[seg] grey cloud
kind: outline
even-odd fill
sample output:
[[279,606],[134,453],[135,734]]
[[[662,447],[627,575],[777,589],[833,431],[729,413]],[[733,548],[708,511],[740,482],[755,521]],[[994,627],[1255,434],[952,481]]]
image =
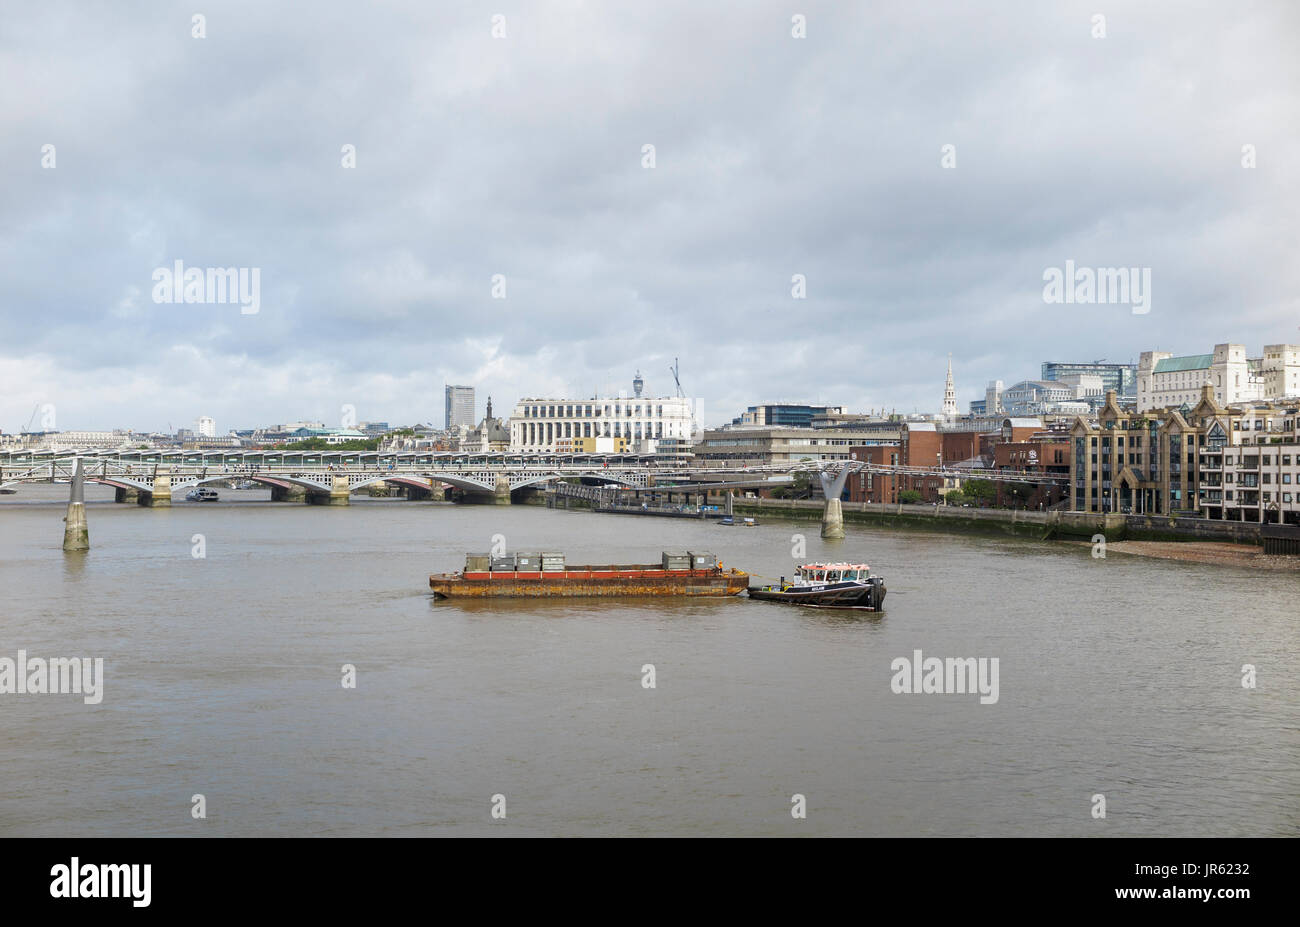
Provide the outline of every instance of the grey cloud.
[[[666,365],[680,355],[688,392],[706,398],[710,420],[726,420],[761,398],[819,398],[856,407],[935,410],[951,350],[962,402],[980,395],[987,379],[1035,376],[1042,359],[1127,359],[1148,348],[1193,352],[1230,338],[1251,344],[1296,339],[1296,63],[1287,46],[1298,16],[1285,2],[1193,9],[1173,2],[1112,11],[1105,40],[1089,36],[1091,5],[803,4],[810,37],[790,39],[790,6],[761,2],[704,10],[698,4],[610,5],[531,4],[507,14],[509,39],[491,40],[488,11],[456,5],[336,3],[301,11],[239,2],[208,11],[208,39],[191,39],[188,12],[43,5],[9,12],[0,40],[8,83],[0,110],[0,286],[4,327],[0,358],[39,371],[0,398],[0,428],[24,423],[35,397],[128,374],[175,388],[76,393],[80,427],[157,427],[212,413],[223,427],[287,420],[351,400],[365,419],[440,420],[441,382],[487,371],[478,391],[506,407],[519,395],[624,384],[639,366],[659,393],[672,391]],[[1045,306],[1041,273],[1064,262],[1153,267],[1152,314],[1134,317],[1125,306]],[[234,306],[154,305],[149,274],[179,258],[191,266],[259,266],[263,311],[243,318]],[[40,170],[40,145],[58,144],[58,169]],[[809,299],[790,299],[791,274],[808,275]],[[1243,143],[1258,145],[1258,169],[1238,166]],[[507,275],[509,299],[489,297],[493,273]],[[343,143],[357,145],[357,170],[339,167]],[[939,167],[941,145],[957,146],[957,169]],[[642,144],[656,145],[657,168],[640,168]]]

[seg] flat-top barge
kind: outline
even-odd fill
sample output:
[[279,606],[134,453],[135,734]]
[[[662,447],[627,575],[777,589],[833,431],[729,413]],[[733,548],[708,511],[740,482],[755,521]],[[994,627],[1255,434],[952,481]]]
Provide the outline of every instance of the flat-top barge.
[[513,555],[468,554],[464,571],[429,575],[429,584],[434,596],[440,598],[474,597],[631,596],[735,596],[748,588],[749,576],[745,571],[724,568],[710,552],[664,552],[658,564],[566,565],[564,554],[554,553],[521,553]]

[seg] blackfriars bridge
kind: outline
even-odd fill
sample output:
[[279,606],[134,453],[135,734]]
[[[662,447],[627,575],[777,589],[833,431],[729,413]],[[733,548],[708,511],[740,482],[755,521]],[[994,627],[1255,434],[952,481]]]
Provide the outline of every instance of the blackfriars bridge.
[[169,506],[174,491],[216,482],[248,480],[271,488],[272,501],[296,501],[335,505],[348,505],[351,492],[379,484],[402,486],[410,498],[445,500],[448,487],[463,501],[511,504],[511,494],[565,481],[620,487],[635,492],[697,494],[723,490],[774,488],[789,485],[795,472],[817,473],[826,502],[821,534],[827,537],[843,537],[841,498],[851,472],[883,472],[999,480],[1068,479],[1021,471],[894,467],[851,461],[807,461],[781,466],[703,467],[632,455],[557,455],[553,454],[343,451],[313,450],[179,450],[142,448],[137,450],[34,451],[20,450],[0,453],[0,490],[11,490],[31,482],[72,482],[79,465],[83,480],[116,488],[115,500],[153,507]]
[[134,501],[147,506],[169,506],[172,492],[215,482],[248,480],[269,487],[274,501],[299,501],[346,505],[352,492],[371,486],[386,484],[404,487],[412,498],[443,499],[447,488],[457,489],[465,500],[509,504],[511,493],[568,478],[641,489],[653,484],[657,475],[682,479],[684,471],[632,457],[475,454],[296,451],[221,452],[142,450],[132,451],[41,452],[27,451],[0,454],[0,490],[16,488],[24,483],[72,481],[77,460],[81,460],[84,481],[115,487],[118,502]]

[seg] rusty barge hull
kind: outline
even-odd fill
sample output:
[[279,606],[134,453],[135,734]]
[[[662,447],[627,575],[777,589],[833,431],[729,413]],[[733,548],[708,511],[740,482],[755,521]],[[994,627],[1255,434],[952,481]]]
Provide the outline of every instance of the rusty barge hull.
[[432,574],[428,583],[436,598],[527,597],[670,596],[735,596],[748,588],[748,574],[742,571],[694,570],[672,571],[650,568],[589,569],[578,567],[559,572],[512,572]]

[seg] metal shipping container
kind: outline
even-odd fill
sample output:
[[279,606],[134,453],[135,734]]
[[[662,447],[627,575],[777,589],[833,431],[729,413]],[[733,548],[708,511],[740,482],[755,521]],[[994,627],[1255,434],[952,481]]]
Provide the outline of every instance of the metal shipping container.
[[504,556],[492,556],[491,561],[491,566],[493,571],[511,571],[515,570],[515,559],[514,555],[506,555]]
[[490,570],[491,556],[487,553],[479,554],[467,554],[466,559],[465,572],[481,572]]
[[516,554],[516,568],[520,571],[539,571],[540,565],[541,554],[534,552],[525,553],[521,552]]
[[713,569],[716,565],[716,557],[712,553],[704,552],[688,552],[691,563],[691,569],[698,570]]
[[690,568],[690,559],[688,554],[684,552],[668,551],[662,552],[662,565],[664,570],[685,570]]
[[541,567],[543,571],[551,572],[556,571],[563,571],[565,568],[565,554],[558,552],[543,552],[541,555]]

